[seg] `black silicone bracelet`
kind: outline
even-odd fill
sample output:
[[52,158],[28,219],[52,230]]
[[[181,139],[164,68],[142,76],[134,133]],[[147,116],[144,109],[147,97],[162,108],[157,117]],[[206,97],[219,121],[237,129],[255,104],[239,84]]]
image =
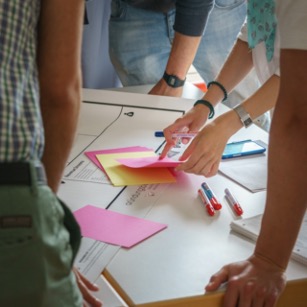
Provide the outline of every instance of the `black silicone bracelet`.
[[213,84],[217,85],[222,91],[224,95],[224,97],[222,101],[224,101],[228,98],[228,94],[225,88],[222,84],[217,81],[212,81],[207,84],[207,88],[209,89],[209,87]]
[[197,100],[194,104],[195,107],[196,105],[200,104],[204,105],[208,107],[210,111],[208,117],[209,119],[213,118],[213,117],[215,113],[213,105],[208,101],[206,100],[200,99],[202,100]]

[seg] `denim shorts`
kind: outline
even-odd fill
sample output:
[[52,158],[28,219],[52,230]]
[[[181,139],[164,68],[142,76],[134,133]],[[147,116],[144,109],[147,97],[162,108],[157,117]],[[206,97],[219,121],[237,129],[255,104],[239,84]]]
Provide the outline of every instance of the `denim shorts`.
[[42,306],[55,307],[82,306],[82,298],[76,283],[74,275],[71,270],[74,258],[80,243],[80,230],[71,213],[57,198],[46,184],[39,183],[36,179],[33,165],[29,163],[30,171],[29,184],[18,183],[18,184],[11,183],[7,185],[2,182],[0,186],[0,306],[17,307],[38,307]]

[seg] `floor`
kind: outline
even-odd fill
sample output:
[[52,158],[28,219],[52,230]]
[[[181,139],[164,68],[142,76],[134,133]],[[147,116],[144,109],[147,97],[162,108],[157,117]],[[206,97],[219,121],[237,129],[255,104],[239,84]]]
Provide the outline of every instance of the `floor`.
[[193,66],[191,66],[186,77],[186,80],[194,84],[198,87],[205,92],[206,90],[207,89],[203,79],[201,77]]

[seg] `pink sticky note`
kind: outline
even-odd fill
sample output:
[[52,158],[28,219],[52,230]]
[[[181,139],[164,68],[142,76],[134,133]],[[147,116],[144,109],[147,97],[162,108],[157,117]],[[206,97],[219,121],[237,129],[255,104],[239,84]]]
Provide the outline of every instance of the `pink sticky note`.
[[82,236],[90,238],[111,244],[118,245],[128,248],[133,246],[167,227],[167,225],[146,220],[122,214],[90,205],[86,205],[86,206],[74,212],[74,215],[80,226],[81,230]]
[[96,155],[101,154],[122,153],[120,152],[135,152],[148,151],[152,151],[152,149],[149,149],[145,147],[138,146],[134,146],[132,147],[128,147],[112,149],[101,150],[89,151],[85,152],[85,155],[97,166],[102,169],[103,169],[101,165],[96,156]]
[[115,159],[123,165],[133,168],[149,168],[170,167],[175,167],[182,163],[183,162],[177,161],[175,161],[167,157],[166,156],[163,160],[159,160],[159,157],[143,157],[139,158],[125,158]]

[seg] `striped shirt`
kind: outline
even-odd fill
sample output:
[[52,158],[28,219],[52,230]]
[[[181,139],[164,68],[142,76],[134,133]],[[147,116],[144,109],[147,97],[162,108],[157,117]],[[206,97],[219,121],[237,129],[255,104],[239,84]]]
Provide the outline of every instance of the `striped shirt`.
[[36,63],[37,41],[37,26],[40,10],[40,0],[0,0],[0,162],[40,159],[43,150],[44,134],[39,104],[39,96],[38,73]]

